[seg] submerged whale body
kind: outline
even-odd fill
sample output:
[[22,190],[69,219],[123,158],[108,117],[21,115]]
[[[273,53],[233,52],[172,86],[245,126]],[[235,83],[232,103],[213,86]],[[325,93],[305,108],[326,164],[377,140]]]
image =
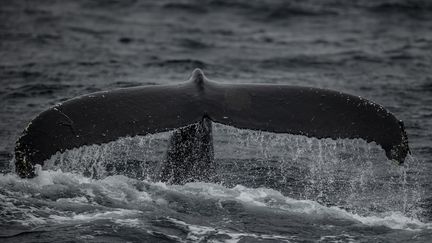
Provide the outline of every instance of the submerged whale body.
[[369,142],[375,142],[381,146],[389,159],[402,163],[409,151],[407,136],[402,122],[381,106],[363,98],[335,91],[306,87],[270,84],[223,84],[208,80],[200,69],[195,69],[189,81],[175,84],[135,87],[94,93],[74,98],[48,109],[32,120],[16,143],[15,152],[16,173],[22,177],[34,177],[34,166],[42,163],[56,153],[86,145],[107,143],[122,137],[150,134],[174,130],[167,154],[167,158],[162,168],[161,180],[179,184],[196,180],[207,180],[213,175],[214,167],[211,121],[239,128],[300,135],[319,138],[361,138]]

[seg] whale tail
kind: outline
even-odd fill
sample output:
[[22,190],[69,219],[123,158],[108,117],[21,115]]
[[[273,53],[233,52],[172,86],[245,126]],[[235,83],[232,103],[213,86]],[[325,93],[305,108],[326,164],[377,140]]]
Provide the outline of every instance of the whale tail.
[[[207,79],[200,69],[193,71],[191,80],[176,84],[135,87],[85,95],[64,102],[41,113],[30,123],[18,140],[15,148],[16,170],[21,177],[34,177],[34,165],[39,164],[43,165],[44,161],[56,153],[86,145],[107,143],[122,137],[151,134],[178,129],[173,136],[167,158],[167,163],[162,171],[162,179],[175,183],[184,181],[179,174],[195,172],[199,180],[209,175],[200,172],[206,165],[213,164],[213,149],[211,141],[211,131],[208,125],[211,121],[239,128],[300,135],[319,138],[360,138],[370,142],[375,142],[383,148],[388,158],[402,164],[409,150],[408,139],[402,122],[380,105],[359,97],[335,91],[308,87],[270,84],[227,84],[214,82]],[[207,171],[211,171],[213,167],[207,167]],[[179,161],[186,161],[184,166]]]

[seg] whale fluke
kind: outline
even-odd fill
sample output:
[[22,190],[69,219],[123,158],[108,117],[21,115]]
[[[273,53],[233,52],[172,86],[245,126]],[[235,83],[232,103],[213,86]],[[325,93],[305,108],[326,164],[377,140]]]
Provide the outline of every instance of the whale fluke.
[[[189,81],[168,85],[143,86],[89,94],[74,98],[57,105],[41,113],[30,123],[16,143],[15,152],[16,173],[22,177],[34,177],[34,165],[43,163],[55,153],[86,145],[107,143],[122,137],[157,133],[177,129],[177,136],[170,146],[171,155],[178,154],[177,161],[182,161],[184,155],[176,147],[183,138],[211,138],[211,131],[205,129],[210,135],[190,136],[190,126],[195,124],[195,130],[211,121],[240,128],[302,135],[319,138],[359,138],[379,144],[385,151],[388,158],[403,163],[409,149],[407,136],[402,122],[380,105],[359,97],[335,91],[314,88],[272,84],[225,84],[208,80],[200,69],[195,69]],[[201,143],[201,151],[208,156],[189,157],[188,163],[200,163],[199,158],[212,158],[212,142]],[[175,169],[168,155],[165,177],[162,179],[175,181],[179,174],[166,172]],[[189,143],[189,147],[196,143]]]

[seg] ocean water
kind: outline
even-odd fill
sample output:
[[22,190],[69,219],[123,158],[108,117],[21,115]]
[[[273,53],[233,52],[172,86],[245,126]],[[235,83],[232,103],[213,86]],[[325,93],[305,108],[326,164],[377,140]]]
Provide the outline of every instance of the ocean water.
[[[268,1],[248,0],[158,1],[112,0],[106,1],[0,0],[0,242],[432,242],[432,68],[432,2],[425,0],[369,0],[347,1],[338,0]],[[184,185],[169,185],[158,181],[158,173],[163,162],[170,132],[140,137],[129,137],[99,146],[86,146],[55,155],[41,168],[37,168],[37,178],[21,179],[13,171],[13,151],[15,142],[24,128],[37,114],[55,104],[78,95],[115,88],[174,83],[186,80],[194,68],[201,68],[211,80],[229,83],[275,83],[308,86],[333,89],[361,96],[381,104],[405,122],[412,154],[408,156],[404,165],[399,166],[387,160],[383,150],[375,144],[359,140],[332,140],[237,129],[213,123],[217,179],[214,183],[195,182]]]

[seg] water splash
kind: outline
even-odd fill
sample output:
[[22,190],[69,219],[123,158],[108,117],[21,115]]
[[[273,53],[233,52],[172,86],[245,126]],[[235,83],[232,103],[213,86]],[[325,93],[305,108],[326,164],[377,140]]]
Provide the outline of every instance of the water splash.
[[[222,144],[215,147],[215,156],[221,159],[220,169],[221,177],[226,179],[225,184],[231,186],[239,184],[255,187],[263,186],[276,189],[294,198],[313,200],[329,206],[335,205],[363,215],[368,215],[376,212],[397,211],[415,218],[421,214],[421,209],[418,205],[423,196],[419,174],[422,169],[421,162],[410,155],[403,166],[398,166],[386,158],[383,150],[374,143],[368,143],[360,139],[342,139],[338,140],[309,138],[284,134],[278,134],[256,131],[241,130],[231,127],[215,124],[215,144]],[[230,171],[240,172],[231,177]]]
[[[387,212],[400,212],[408,217],[421,218],[422,208],[418,205],[424,196],[419,179],[422,168],[421,163],[410,155],[403,166],[399,166],[386,159],[383,149],[374,143],[367,143],[360,139],[344,140],[320,139],[297,136],[239,129],[214,123],[215,161],[217,165],[217,176],[222,184],[228,187],[234,187],[239,184],[251,188],[267,187],[279,191],[284,195],[294,198],[315,201],[328,206],[337,206],[357,214],[366,216]],[[167,132],[143,137],[130,137],[106,144],[86,146],[53,156],[45,165],[43,169],[60,170],[67,172],[71,172],[95,179],[101,179],[114,175],[124,175],[128,177],[142,180],[157,181],[160,169],[163,162],[171,133]]]
[[111,175],[126,175],[134,178],[156,180],[161,162],[165,157],[166,150],[171,132],[152,134],[144,137],[140,136],[122,138],[116,141],[100,145],[85,146],[67,151],[63,153],[57,153],[44,163],[44,168],[53,170],[60,169],[67,172],[79,173],[92,178],[104,178]]

